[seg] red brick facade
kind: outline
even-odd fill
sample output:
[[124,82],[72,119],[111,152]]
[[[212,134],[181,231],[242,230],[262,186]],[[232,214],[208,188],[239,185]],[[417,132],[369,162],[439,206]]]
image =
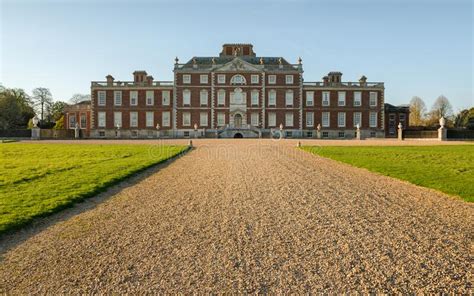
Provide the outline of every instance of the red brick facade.
[[[364,76],[357,82],[342,82],[342,73],[332,72],[323,78],[323,82],[303,82],[303,66],[300,58],[296,64],[290,64],[282,57],[256,57],[251,44],[225,44],[219,56],[213,57],[195,57],[182,65],[176,58],[173,82],[157,82],[144,71],[135,71],[133,82],[116,82],[110,74],[105,82],[92,82],[91,90],[92,102],[91,127],[91,136],[117,136],[117,130],[121,130],[121,136],[151,136],[158,126],[162,136],[175,137],[187,136],[194,131],[195,127],[204,134],[212,133],[222,137],[231,137],[239,133],[245,137],[268,136],[281,126],[288,136],[297,137],[314,137],[323,135],[329,137],[353,137],[355,130],[354,118],[360,120],[359,128],[366,137],[384,137],[384,83],[369,83]],[[136,106],[130,104],[131,92],[138,93]],[[323,95],[329,92],[329,106],[323,105]],[[147,95],[153,92],[153,105],[147,104]],[[116,104],[116,92],[121,92],[121,105]],[[163,93],[169,93],[168,104],[163,104]],[[354,104],[354,94],[360,94],[360,104]],[[312,104],[308,104],[308,91],[313,93]],[[345,96],[345,104],[338,104],[339,99]],[[153,112],[153,124],[151,124],[150,112]],[[169,118],[169,126],[165,125]],[[105,105],[103,99],[105,93]]]

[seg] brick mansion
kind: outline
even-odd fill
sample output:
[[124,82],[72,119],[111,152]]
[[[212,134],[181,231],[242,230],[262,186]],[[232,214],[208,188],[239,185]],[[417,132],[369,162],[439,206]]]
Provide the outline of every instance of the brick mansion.
[[294,65],[282,57],[258,57],[251,44],[224,44],[218,57],[194,57],[182,64],[176,57],[174,67],[174,81],[157,81],[145,71],[134,71],[132,81],[119,81],[108,75],[105,81],[91,81],[91,102],[66,107],[66,128],[74,128],[77,124],[83,130],[83,137],[102,138],[179,138],[188,137],[231,138],[248,138],[284,136],[290,138],[354,138],[358,126],[363,138],[395,136],[398,123],[408,126],[408,108],[385,104],[384,82],[368,82],[365,76],[360,77],[357,82],[343,82],[341,72],[330,72],[319,81],[308,82],[303,79],[303,65],[300,57]]

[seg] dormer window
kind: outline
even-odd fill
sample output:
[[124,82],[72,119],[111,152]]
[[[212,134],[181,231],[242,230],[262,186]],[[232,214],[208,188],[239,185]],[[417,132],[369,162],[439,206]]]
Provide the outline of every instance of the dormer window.
[[246,80],[245,77],[239,74],[235,75],[231,78],[231,84],[238,85],[242,84],[246,84]]

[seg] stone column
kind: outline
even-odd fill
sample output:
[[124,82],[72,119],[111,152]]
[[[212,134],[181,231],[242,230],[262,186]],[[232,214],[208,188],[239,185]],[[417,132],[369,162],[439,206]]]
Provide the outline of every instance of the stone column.
[[399,123],[398,126],[398,140],[403,140],[403,127],[401,123]]
[[321,139],[321,126],[319,123],[317,126],[317,139]]
[[440,125],[440,128],[438,130],[438,140],[442,141],[446,141],[447,139],[447,129],[445,127],[445,120],[443,116],[439,121]]
[[74,129],[75,133],[75,139],[79,139],[80,137],[80,128],[78,123],[77,122]]
[[31,139],[34,140],[39,140],[40,138],[40,131],[41,129],[37,126],[39,122],[39,118],[38,120],[37,116],[34,116],[32,120],[33,126],[31,130]]
[[31,139],[34,140],[39,140],[40,138],[40,130],[42,130],[38,127],[33,127],[31,130]]

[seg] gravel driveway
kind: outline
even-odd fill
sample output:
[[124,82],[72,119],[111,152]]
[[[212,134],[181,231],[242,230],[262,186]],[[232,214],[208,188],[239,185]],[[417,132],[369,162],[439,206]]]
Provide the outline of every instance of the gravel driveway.
[[146,177],[125,183],[78,207],[90,207],[86,210],[73,209],[52,218],[55,222],[39,231],[37,226],[3,239],[0,269],[0,293],[19,294],[44,293],[106,293],[247,292],[251,293],[280,292],[442,292],[473,293],[473,229],[474,205],[442,194],[315,156],[281,143],[240,140],[210,143],[202,142],[196,149]]

